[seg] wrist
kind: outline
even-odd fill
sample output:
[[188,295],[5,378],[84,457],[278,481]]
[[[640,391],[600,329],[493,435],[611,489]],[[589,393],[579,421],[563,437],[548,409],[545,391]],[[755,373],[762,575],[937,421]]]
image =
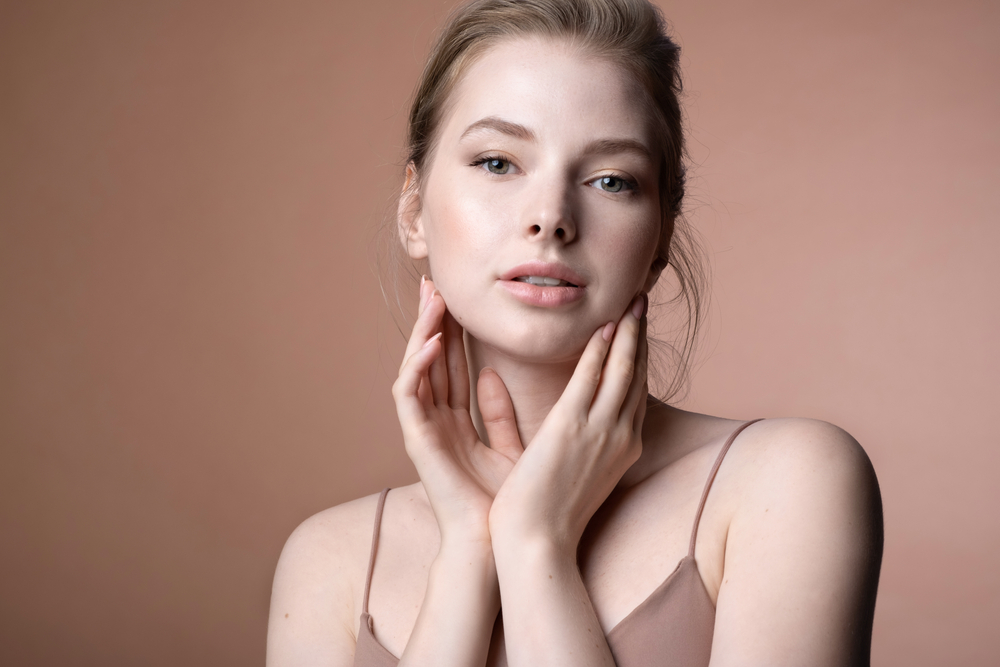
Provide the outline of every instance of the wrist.
[[442,539],[441,545],[431,567],[447,572],[451,570],[461,570],[467,573],[481,577],[497,576],[494,555],[490,544],[477,540]]
[[452,527],[450,530],[442,526],[440,533],[439,555],[444,554],[477,559],[488,557],[492,559],[492,540],[488,528],[464,529]]
[[543,533],[528,534],[524,533],[508,534],[495,536],[493,542],[493,555],[497,569],[518,570],[525,572],[529,570],[563,570],[567,568],[577,568],[577,541],[565,539],[560,540],[551,535]]
[[499,586],[496,565],[492,550],[476,542],[455,542],[447,543],[443,541],[441,547],[431,566],[428,580],[430,585],[439,585],[448,589],[452,595],[461,596],[463,590],[476,597],[483,596],[495,599],[496,606],[499,607]]

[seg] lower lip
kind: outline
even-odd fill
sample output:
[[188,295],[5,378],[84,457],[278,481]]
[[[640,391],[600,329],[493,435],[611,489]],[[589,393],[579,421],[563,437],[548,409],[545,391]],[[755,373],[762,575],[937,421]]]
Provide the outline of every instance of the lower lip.
[[541,286],[519,281],[501,280],[500,284],[515,298],[529,305],[541,307],[557,307],[574,302],[583,297],[585,288],[565,286]]

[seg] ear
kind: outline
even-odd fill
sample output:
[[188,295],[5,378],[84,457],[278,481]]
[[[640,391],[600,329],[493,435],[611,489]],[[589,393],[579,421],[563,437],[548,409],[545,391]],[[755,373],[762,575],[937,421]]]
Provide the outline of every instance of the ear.
[[663,221],[658,245],[643,287],[643,291],[647,294],[651,293],[652,289],[658,280],[664,270],[669,264],[669,253],[672,239],[675,229],[675,219],[672,215],[669,219]]
[[648,294],[652,289],[658,280],[662,272],[668,265],[668,259],[666,256],[658,254],[652,263],[651,267],[644,284],[643,291]]
[[406,167],[405,179],[402,192],[399,199],[397,214],[397,223],[400,240],[410,258],[417,260],[426,258],[428,254],[424,233],[420,195],[417,173],[414,165],[411,161]]

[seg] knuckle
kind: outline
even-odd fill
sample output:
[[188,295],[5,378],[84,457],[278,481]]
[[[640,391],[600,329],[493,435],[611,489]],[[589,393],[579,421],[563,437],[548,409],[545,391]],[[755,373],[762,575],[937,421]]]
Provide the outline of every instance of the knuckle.
[[614,363],[615,372],[629,382],[633,377],[635,373],[635,363],[630,359],[623,359],[619,358]]
[[584,380],[589,384],[595,385],[599,383],[601,375],[600,369],[590,368],[585,370],[584,376]]
[[569,430],[570,437],[575,440],[581,437],[586,431],[589,426],[584,419],[578,418],[570,421]]
[[399,376],[394,382],[391,389],[391,394],[395,400],[399,400],[405,397],[407,394],[405,386],[406,384],[403,376]]

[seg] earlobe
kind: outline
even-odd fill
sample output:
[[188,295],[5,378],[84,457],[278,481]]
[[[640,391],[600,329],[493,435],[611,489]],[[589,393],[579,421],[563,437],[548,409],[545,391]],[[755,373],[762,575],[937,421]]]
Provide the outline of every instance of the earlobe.
[[422,209],[417,174],[415,167],[412,162],[407,164],[405,179],[397,210],[397,221],[400,240],[410,258],[417,260],[427,258],[427,250],[422,222]]

